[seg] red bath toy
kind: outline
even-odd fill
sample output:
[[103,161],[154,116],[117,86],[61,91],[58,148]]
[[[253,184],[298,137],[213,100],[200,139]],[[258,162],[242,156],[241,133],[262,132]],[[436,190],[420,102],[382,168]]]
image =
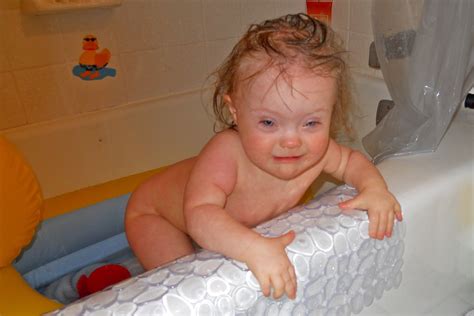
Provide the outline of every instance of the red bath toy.
[[109,286],[131,277],[130,273],[127,269],[122,266],[114,264],[109,264],[100,267],[96,269],[87,277],[85,274],[80,277],[77,283],[76,287],[80,298],[99,291]]

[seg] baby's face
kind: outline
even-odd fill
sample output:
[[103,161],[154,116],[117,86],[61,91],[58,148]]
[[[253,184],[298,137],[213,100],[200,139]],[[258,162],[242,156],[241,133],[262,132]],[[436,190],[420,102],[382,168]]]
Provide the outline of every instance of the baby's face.
[[326,152],[330,138],[329,134],[332,109],[336,101],[337,93],[336,81],[335,77],[317,75],[298,66],[293,66],[288,69],[289,76],[279,75],[279,70],[272,68],[265,71],[249,84],[239,88],[233,95],[226,97],[235,122],[237,126],[244,150],[249,160],[261,169],[281,179],[289,180],[297,177],[319,162]]

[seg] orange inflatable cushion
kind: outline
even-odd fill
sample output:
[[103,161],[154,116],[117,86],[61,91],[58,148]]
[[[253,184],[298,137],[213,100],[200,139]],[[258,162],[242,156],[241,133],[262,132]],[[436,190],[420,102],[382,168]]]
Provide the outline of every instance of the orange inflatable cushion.
[[39,184],[31,168],[16,148],[0,136],[0,268],[7,266],[19,255],[23,247],[29,244],[34,235],[36,227],[41,219],[42,205],[42,196]]

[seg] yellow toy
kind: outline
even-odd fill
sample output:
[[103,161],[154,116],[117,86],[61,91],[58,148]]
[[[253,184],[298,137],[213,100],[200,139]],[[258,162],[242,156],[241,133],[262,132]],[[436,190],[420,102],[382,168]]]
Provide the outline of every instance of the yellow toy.
[[155,173],[161,171],[161,168],[156,169],[114,180],[101,184],[58,196],[43,200],[40,187],[32,169],[16,148],[0,136],[0,316],[33,315],[39,315],[62,307],[62,305],[42,295],[29,285],[12,264],[26,246],[30,245],[35,235],[37,226],[42,221],[61,216],[96,203],[129,193],[140,183]]
[[42,219],[43,200],[39,184],[31,168],[16,148],[0,136],[0,312],[0,316],[21,315],[38,315],[61,307],[61,305],[41,295],[29,286],[11,264],[20,253],[23,247],[27,246],[33,238],[36,227]]

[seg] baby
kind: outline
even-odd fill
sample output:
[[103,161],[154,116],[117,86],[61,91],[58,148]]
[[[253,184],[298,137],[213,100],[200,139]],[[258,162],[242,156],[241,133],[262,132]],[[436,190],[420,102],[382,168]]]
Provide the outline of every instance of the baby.
[[391,193],[379,172],[361,153],[336,143],[329,135],[341,126],[347,128],[347,99],[345,95],[345,65],[331,30],[321,22],[303,14],[296,14],[252,25],[217,72],[218,77],[214,97],[214,110],[219,121],[226,127],[211,138],[199,155],[177,163],[150,178],[134,191],[128,203],[125,222],[128,241],[145,270],[153,268],[194,252],[193,241],[205,248],[246,263],[257,279],[264,295],[278,298],[285,294],[290,298],[296,298],[296,278],[294,269],[284,249],[296,237],[292,230],[277,238],[265,238],[253,231],[252,227],[277,216],[295,206],[315,179],[324,172],[355,187],[359,193],[356,198],[339,204],[342,209],[358,208],[367,210],[369,218],[369,233],[372,238],[382,239],[391,235],[395,218],[402,220],[400,205]]

